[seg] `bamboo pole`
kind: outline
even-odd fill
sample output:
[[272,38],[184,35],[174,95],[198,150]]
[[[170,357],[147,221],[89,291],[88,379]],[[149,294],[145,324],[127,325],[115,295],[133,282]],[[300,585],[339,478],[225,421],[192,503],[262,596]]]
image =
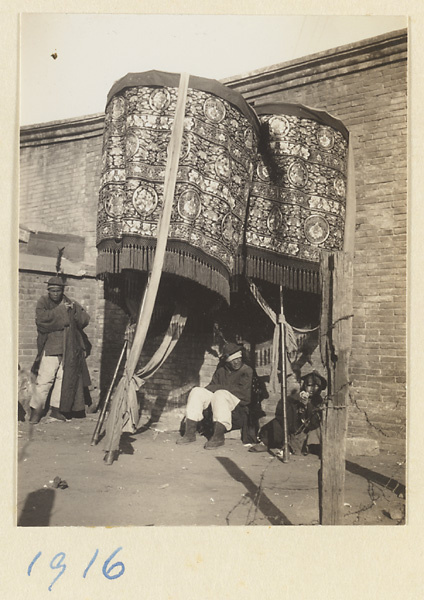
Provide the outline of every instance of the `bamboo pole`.
[[107,408],[109,401],[116,379],[125,352],[128,344],[128,340],[125,340],[120,356],[117,363],[113,377],[106,396],[104,403],[100,412],[98,420],[92,437],[91,444],[93,446],[97,444],[99,440],[99,436],[103,425]]
[[286,374],[286,354],[285,331],[285,322],[283,300],[283,294],[282,287],[280,284],[280,313],[279,317],[281,344],[281,391],[282,403],[283,423],[284,441],[282,462],[286,464],[289,460],[288,433],[287,418],[287,397]]
[[[168,151],[168,156],[165,173],[163,206],[158,231],[156,247],[151,274],[147,283],[144,296],[137,323],[135,337],[127,361],[124,374],[125,382],[123,394],[126,394],[142,351],[150,324],[158,290],[164,261],[176,183],[179,159],[181,149],[184,125],[184,118],[189,78],[188,73],[181,73],[175,115]],[[105,457],[105,462],[109,465],[113,463],[113,450],[109,448]]]
[[177,101],[176,112],[169,147],[169,151],[165,174],[163,210],[158,228],[157,244],[150,278],[146,288],[145,303],[143,308],[140,312],[133,344],[127,363],[127,378],[131,378],[134,372],[141,353],[150,323],[157,294],[163,266],[171,216],[177,175],[178,165],[181,148],[184,124],[184,118],[189,76],[186,72],[181,75]]

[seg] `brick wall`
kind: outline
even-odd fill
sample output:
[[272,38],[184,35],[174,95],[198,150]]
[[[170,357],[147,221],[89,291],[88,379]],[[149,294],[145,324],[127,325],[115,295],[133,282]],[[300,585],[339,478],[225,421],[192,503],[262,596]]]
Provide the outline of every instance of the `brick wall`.
[[350,371],[353,384],[352,405],[349,415],[349,435],[376,438],[383,449],[404,451],[406,415],[406,279],[407,249],[406,230],[407,206],[407,38],[404,30],[252,73],[243,77],[227,79],[224,83],[241,92],[250,102],[257,103],[272,101],[295,102],[326,111],[341,120],[352,134],[354,149],[357,204],[354,269],[354,298],[353,343]]
[[[203,386],[209,383],[218,361],[217,357],[210,353],[210,336],[204,335],[197,335],[188,324],[188,329],[184,331],[174,350],[155,376],[147,380],[140,392],[143,410],[154,418],[158,418],[162,412],[175,409],[182,409],[186,404],[187,397],[190,390],[197,385]],[[148,341],[143,351],[140,362],[141,365],[151,356],[161,341],[162,337],[157,337]]]
[[101,117],[77,120],[70,132],[67,121],[43,125],[23,127],[21,131],[20,186],[20,224],[34,230],[81,235],[85,237],[85,263],[90,274],[94,274],[94,268],[97,251],[95,247],[96,227],[96,212],[100,179],[100,168],[102,141],[103,121]]
[[[382,449],[403,450],[405,441],[406,383],[405,329],[406,325],[406,137],[407,126],[406,99],[407,46],[406,33],[401,31],[225,80],[225,84],[240,91],[252,104],[271,101],[296,102],[327,111],[344,122],[352,134],[355,155],[357,203],[354,272],[354,310],[351,376],[353,385],[352,404],[349,415],[349,435],[376,438]],[[90,333],[96,347],[89,362],[96,386],[106,389],[122,347],[126,318],[120,309],[103,299],[103,284],[94,282],[96,212],[100,169],[103,116],[96,116],[26,127],[21,129],[21,188],[20,223],[31,229],[80,235],[85,237],[84,276],[75,277],[74,290],[77,301],[86,300],[91,314]],[[181,405],[189,387],[198,381],[202,384],[208,380],[216,360],[207,350],[210,345],[208,334],[187,330],[164,366],[143,388],[144,403],[157,411]],[[43,290],[44,274],[21,271],[20,360],[29,365],[35,350],[35,333],[33,315],[36,299]],[[145,351],[148,355],[159,341],[155,339],[148,341]]]

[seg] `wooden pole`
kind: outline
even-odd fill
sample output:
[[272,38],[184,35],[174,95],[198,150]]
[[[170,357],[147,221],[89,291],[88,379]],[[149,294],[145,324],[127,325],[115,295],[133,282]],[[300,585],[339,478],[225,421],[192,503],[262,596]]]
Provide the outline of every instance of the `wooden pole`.
[[283,302],[283,294],[282,287],[280,284],[280,313],[279,317],[281,345],[281,391],[282,403],[283,423],[284,441],[282,463],[288,463],[289,459],[288,433],[287,418],[287,397],[286,374],[286,354],[285,331],[285,322]]
[[247,277],[246,278],[250,291],[260,307],[270,319],[274,325],[274,330],[272,352],[270,382],[272,391],[277,393],[278,384],[277,382],[278,376],[277,377],[279,349],[279,331],[277,314],[274,312],[262,296],[256,285]]
[[178,166],[183,134],[185,109],[189,76],[186,72],[181,75],[175,115],[169,148],[168,158],[165,172],[163,209],[158,227],[158,233],[155,254],[151,274],[146,289],[143,306],[140,311],[134,340],[127,363],[127,377],[131,379],[140,356],[151,320],[163,266],[174,197]]
[[[138,318],[136,330],[132,346],[127,361],[124,375],[125,381],[124,396],[129,386],[142,351],[150,324],[158,290],[164,261],[176,183],[179,159],[181,149],[184,125],[184,118],[189,78],[188,73],[181,73],[175,116],[168,151],[168,156],[165,173],[164,186],[164,195],[162,212],[158,228],[156,247],[152,269],[146,287]],[[108,448],[105,458],[106,465],[112,465],[114,458],[113,448]]]
[[352,254],[341,252],[323,252],[321,256],[322,306],[320,346],[322,358],[328,373],[328,403],[323,415],[320,484],[320,522],[324,525],[343,525],[344,511],[345,459],[346,450],[347,416],[349,401],[349,359],[351,351],[352,333],[352,289],[353,285],[352,264]]
[[113,377],[106,396],[104,403],[100,412],[98,420],[92,437],[91,444],[92,446],[98,443],[99,438],[105,417],[106,412],[109,401],[115,382],[116,378],[128,344],[128,340],[125,340]]

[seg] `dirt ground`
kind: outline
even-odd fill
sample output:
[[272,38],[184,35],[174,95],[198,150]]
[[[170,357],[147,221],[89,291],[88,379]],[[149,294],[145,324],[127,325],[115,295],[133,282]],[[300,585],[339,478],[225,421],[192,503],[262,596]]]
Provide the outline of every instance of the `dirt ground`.
[[[158,424],[133,435],[123,434],[118,459],[111,465],[105,464],[102,443],[91,447],[91,440],[97,419],[97,414],[90,414],[85,418],[62,423],[46,417],[36,426],[22,421],[18,425],[18,461],[17,526],[170,526],[219,525],[224,526],[319,525],[318,475],[320,461],[317,455],[291,455],[288,463],[283,463],[275,453],[250,453],[234,432],[229,435],[224,446],[213,450],[204,450],[205,438],[199,436],[195,443],[177,446],[178,431],[165,431]],[[345,525],[400,525],[405,523],[405,458],[386,453],[371,457],[346,456]],[[55,488],[54,480],[67,482]]]

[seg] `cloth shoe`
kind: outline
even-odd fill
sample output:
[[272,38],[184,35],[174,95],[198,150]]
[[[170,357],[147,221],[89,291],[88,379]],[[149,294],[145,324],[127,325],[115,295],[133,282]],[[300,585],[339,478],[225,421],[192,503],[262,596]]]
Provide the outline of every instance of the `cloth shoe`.
[[221,446],[225,444],[225,439],[224,435],[226,431],[225,426],[216,420],[214,428],[214,433],[212,437],[204,446],[205,449],[209,449],[214,448]]
[[252,446],[248,451],[251,452],[266,452],[268,451],[268,447],[262,442]]
[[50,417],[61,421],[65,421],[67,420],[65,416],[60,412],[58,408],[52,407],[50,411]]
[[197,422],[190,419],[186,419],[184,436],[178,439],[177,439],[176,443],[179,444],[186,444],[191,442],[195,442],[196,438]]
[[41,409],[39,409],[31,408],[30,418],[29,423],[32,424],[38,424],[41,419],[43,410]]

